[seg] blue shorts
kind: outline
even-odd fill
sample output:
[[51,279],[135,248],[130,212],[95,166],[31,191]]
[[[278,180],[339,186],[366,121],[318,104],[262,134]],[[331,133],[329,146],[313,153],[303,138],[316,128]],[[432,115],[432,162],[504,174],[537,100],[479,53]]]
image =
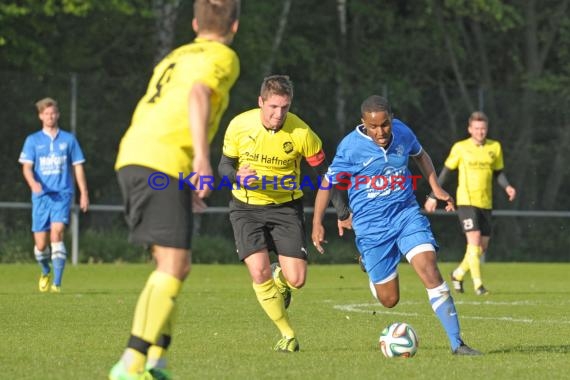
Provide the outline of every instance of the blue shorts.
[[42,232],[51,230],[51,224],[58,222],[66,224],[69,224],[70,213],[73,195],[69,193],[47,193],[37,197],[32,197],[32,232]]
[[[420,253],[413,250],[416,248],[427,248],[420,251],[435,249],[437,250],[438,246],[431,230],[430,224],[427,218],[418,211],[412,213],[407,220],[382,233],[370,234],[365,236],[357,237],[356,242],[370,280],[373,283],[383,283],[395,277],[397,273],[397,267],[403,256],[409,253]],[[408,256],[408,261],[412,258]]]

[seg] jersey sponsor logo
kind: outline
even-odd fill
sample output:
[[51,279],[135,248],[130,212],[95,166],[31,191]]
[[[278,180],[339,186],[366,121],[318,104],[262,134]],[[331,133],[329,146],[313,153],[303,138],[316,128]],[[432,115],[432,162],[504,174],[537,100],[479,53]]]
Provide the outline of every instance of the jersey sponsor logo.
[[243,162],[247,163],[249,161],[260,162],[260,163],[275,167],[286,167],[290,164],[292,160],[288,159],[283,159],[277,156],[272,156],[264,154],[256,153],[252,154],[251,152],[244,152],[243,156],[244,156]]
[[39,157],[39,172],[43,175],[57,175],[62,173],[63,169],[67,162],[67,155],[51,155],[49,156]]
[[283,148],[284,152],[288,154],[292,152],[294,150],[294,146],[293,146],[292,142],[287,142],[283,143]]
[[404,146],[400,144],[396,149],[396,153],[398,156],[402,156],[404,153]]

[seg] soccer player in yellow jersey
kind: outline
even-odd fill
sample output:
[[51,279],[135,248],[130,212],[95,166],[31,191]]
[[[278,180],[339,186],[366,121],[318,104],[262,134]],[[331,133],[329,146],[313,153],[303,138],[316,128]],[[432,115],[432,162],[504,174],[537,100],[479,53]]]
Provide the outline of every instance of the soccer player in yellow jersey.
[[157,267],[150,275],[136,305],[129,341],[120,361],[111,369],[109,380],[153,379],[171,379],[166,367],[165,353],[171,342],[175,302],[191,266],[192,209],[199,212],[205,205],[202,199],[208,195],[208,187],[194,191],[187,184],[182,190],[178,188],[179,172],[188,177],[193,171],[193,181],[203,176],[212,176],[209,145],[217,130],[221,117],[229,102],[229,93],[239,74],[239,60],[235,52],[229,47],[237,31],[240,6],[240,0],[195,0],[192,26],[197,35],[195,40],[172,51],[155,68],[146,92],[135,109],[131,124],[121,141],[115,168],[123,196],[130,233],[130,241],[150,247]]
[[[222,157],[218,166],[219,174],[233,183],[232,198],[230,205],[230,219],[234,232],[238,255],[248,268],[253,284],[253,289],[262,308],[278,328],[282,336],[274,347],[274,351],[289,352],[299,351],[299,345],[295,332],[291,326],[287,310],[291,297],[291,290],[302,288],[305,283],[307,268],[307,254],[301,183],[308,185],[305,178],[301,178],[300,162],[302,157],[322,177],[328,168],[320,139],[303,120],[289,111],[293,97],[293,85],[288,76],[274,75],[264,78],[258,100],[259,107],[236,116],[230,123],[225,134]],[[336,207],[339,220],[345,221],[350,219],[350,212],[340,192],[333,191],[333,203]],[[274,251],[278,256],[279,263],[270,264],[269,251]]]
[[[502,149],[499,142],[487,138],[488,128],[488,118],[483,112],[477,111],[472,113],[469,119],[468,130],[470,137],[454,144],[441,172],[438,179],[442,186],[451,170],[458,170],[457,206],[457,213],[467,241],[467,246],[464,258],[460,265],[452,272],[451,279],[455,290],[460,293],[464,293],[463,282],[465,274],[470,271],[476,295],[487,295],[488,291],[483,284],[481,276],[480,259],[487,250],[492,230],[491,220],[493,181],[494,177],[505,191],[510,202],[516,198],[516,189],[510,185],[503,171],[504,166]],[[430,195],[425,203],[425,211],[432,212],[435,208],[437,201]]]

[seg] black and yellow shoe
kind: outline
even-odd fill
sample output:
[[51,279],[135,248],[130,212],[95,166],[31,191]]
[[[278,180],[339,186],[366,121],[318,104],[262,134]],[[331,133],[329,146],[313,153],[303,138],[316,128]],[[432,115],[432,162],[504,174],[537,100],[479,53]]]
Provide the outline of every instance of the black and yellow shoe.
[[277,343],[274,348],[275,351],[280,352],[298,352],[300,349],[299,343],[295,337],[289,338],[291,337],[287,337],[283,336]]
[[51,280],[51,273],[47,273],[49,274],[42,274],[39,279],[38,287],[40,292],[48,292],[50,288]]
[[480,287],[475,290],[476,295],[480,296],[484,296],[489,295],[489,291],[482,285]]
[[450,274],[452,285],[454,289],[457,293],[464,293],[463,280],[459,280],[454,277],[453,272]]

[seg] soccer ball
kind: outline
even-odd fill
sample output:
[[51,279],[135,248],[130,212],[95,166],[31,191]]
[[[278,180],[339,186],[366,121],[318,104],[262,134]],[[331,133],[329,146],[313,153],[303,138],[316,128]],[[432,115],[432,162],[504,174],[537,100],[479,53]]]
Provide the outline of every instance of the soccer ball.
[[417,334],[413,328],[408,324],[403,322],[396,322],[386,327],[382,332],[379,339],[380,348],[385,357],[389,358],[396,357],[402,357],[406,358],[413,357],[417,351],[418,345],[419,343]]

